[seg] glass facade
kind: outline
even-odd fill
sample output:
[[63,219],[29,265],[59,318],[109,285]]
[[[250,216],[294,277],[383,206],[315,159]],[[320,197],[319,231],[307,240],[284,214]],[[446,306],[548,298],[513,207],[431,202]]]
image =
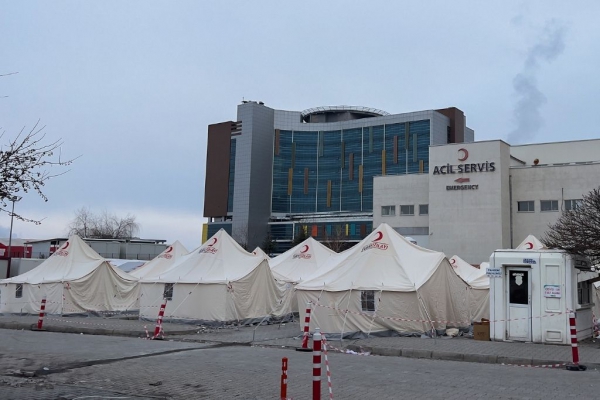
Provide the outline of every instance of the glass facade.
[[324,131],[295,131],[283,130],[279,131],[275,147],[273,167],[272,213],[295,214],[338,212],[373,212],[373,176],[393,175],[424,172],[428,171],[428,162],[430,138],[430,120],[422,120],[411,122],[381,125],[344,130]]

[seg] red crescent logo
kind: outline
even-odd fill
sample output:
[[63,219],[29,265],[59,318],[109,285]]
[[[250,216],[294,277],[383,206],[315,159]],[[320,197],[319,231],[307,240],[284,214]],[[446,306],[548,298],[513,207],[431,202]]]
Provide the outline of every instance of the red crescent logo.
[[375,242],[381,240],[383,237],[383,233],[380,231],[378,231],[376,232],[378,236],[372,241]]
[[527,248],[528,249],[533,249],[533,247],[534,247],[532,242],[526,242]]
[[167,254],[165,253],[170,253],[173,249],[172,245],[171,247],[170,245],[164,253]]
[[308,245],[304,245],[304,249],[299,252],[301,253],[305,253],[309,250],[309,246]]
[[65,241],[65,244],[62,248],[63,250],[68,248],[70,244],[68,240],[66,243]]
[[453,263],[453,266],[456,262],[456,261],[453,257],[450,261],[452,265]]
[[[467,159],[469,155],[468,151],[464,148],[461,148],[457,151],[459,152],[459,156],[458,160],[462,162],[463,161],[467,160]],[[460,153],[462,153],[462,157],[461,158]]]
[[218,239],[215,237],[214,239],[213,237],[213,242],[207,246],[211,247],[215,245],[217,243]]

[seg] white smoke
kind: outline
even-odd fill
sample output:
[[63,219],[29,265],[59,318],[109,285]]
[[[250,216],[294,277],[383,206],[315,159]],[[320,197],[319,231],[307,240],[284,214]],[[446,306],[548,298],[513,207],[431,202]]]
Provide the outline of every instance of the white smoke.
[[513,78],[513,84],[518,100],[514,109],[514,116],[517,127],[507,136],[510,144],[522,143],[531,140],[543,125],[543,119],[540,110],[547,100],[545,95],[539,89],[537,83],[537,75],[543,62],[549,63],[556,59],[564,50],[565,26],[554,20],[547,22],[539,40],[534,46],[529,49],[522,71]]

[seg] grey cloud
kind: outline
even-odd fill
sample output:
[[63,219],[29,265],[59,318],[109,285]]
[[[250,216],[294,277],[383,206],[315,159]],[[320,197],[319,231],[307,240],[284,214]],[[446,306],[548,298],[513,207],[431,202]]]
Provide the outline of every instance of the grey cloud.
[[548,100],[538,87],[537,76],[542,63],[549,63],[555,60],[565,49],[564,39],[566,31],[565,26],[554,20],[547,22],[539,41],[529,49],[522,70],[513,80],[513,86],[517,99],[513,114],[517,126],[508,136],[508,142],[512,144],[520,143],[532,140],[543,125],[543,117],[541,113],[541,108]]

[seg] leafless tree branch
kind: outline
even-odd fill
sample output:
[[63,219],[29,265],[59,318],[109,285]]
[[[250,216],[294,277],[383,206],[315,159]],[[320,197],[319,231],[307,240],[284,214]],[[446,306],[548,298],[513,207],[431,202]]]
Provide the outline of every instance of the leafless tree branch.
[[591,263],[596,264],[600,263],[600,189],[595,189],[583,196],[582,202],[573,210],[563,212],[555,224],[550,225],[544,236],[541,240],[547,247],[562,249],[572,254],[590,257]]
[[[69,171],[50,173],[48,169],[56,167],[65,167],[71,165],[75,159],[64,160],[55,158],[55,153],[63,144],[61,139],[44,144],[45,136],[44,130],[45,126],[39,126],[40,120],[27,132],[25,126],[14,139],[8,141],[8,145],[0,145],[0,212],[4,212],[20,220],[37,224],[42,221],[29,219],[17,213],[12,213],[8,206],[13,199],[31,191],[36,193],[45,201],[49,201],[42,190],[48,180],[64,174]],[[0,134],[1,140],[7,133],[3,130]]]

